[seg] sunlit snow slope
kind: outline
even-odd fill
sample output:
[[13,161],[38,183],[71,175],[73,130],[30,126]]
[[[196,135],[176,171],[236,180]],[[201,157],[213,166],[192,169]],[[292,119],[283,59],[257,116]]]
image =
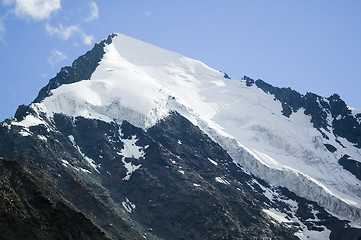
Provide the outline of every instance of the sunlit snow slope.
[[[51,118],[54,113],[62,113],[72,116],[80,116],[118,122],[125,120],[145,130],[168,115],[170,111],[177,111],[199,127],[228,151],[232,158],[248,171],[272,184],[285,187],[303,197],[317,202],[335,215],[353,221],[356,225],[361,225],[361,182],[338,164],[338,160],[345,154],[361,162],[361,151],[346,140],[329,133],[329,140],[324,139],[320,132],[312,126],[309,116],[305,115],[302,108],[288,118],[282,115],[281,103],[254,85],[249,87],[242,81],[224,78],[224,74],[211,68],[200,62],[117,33],[111,44],[105,46],[105,55],[89,80],[60,86],[40,103],[34,103],[33,107],[37,108],[46,113]],[[338,147],[336,152],[330,153],[323,144],[331,144]]]

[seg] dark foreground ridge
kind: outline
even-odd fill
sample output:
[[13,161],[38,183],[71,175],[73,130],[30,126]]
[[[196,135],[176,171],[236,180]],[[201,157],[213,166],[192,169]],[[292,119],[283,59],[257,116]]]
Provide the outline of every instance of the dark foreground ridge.
[[14,240],[37,239],[107,239],[102,231],[97,227],[87,218],[81,212],[77,211],[63,201],[52,196],[39,184],[37,177],[33,176],[34,172],[29,169],[24,169],[17,161],[8,161],[0,158],[0,239],[10,239]]

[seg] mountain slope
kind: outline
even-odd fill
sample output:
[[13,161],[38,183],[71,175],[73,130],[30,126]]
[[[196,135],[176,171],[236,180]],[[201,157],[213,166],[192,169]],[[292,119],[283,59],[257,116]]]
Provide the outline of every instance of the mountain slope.
[[[148,133],[124,121],[121,125],[80,117],[73,119],[63,115],[55,115],[52,125],[58,131],[41,132],[41,128],[31,127],[31,135],[21,138],[26,141],[13,144],[17,151],[17,157],[23,160],[23,165],[37,169],[41,166],[40,178],[49,179],[50,183],[43,183],[45,188],[59,193],[87,216],[112,239],[135,239],[141,234],[150,239],[242,239],[262,236],[283,239],[291,239],[297,228],[287,228],[272,221],[266,215],[254,196],[254,192],[247,184],[243,186],[235,180],[251,180],[250,176],[244,173],[234,164],[226,152],[180,115],[175,115],[150,129]],[[158,140],[169,136],[164,126],[170,124],[181,125],[186,131],[176,143],[183,156],[176,155],[173,145],[163,146]],[[233,180],[224,166],[231,165],[237,178]],[[9,135],[21,133],[15,128],[2,135],[7,139]],[[0,149],[3,154],[14,156],[14,152]],[[196,142],[207,150],[201,151],[197,148]],[[215,166],[215,161],[222,161],[222,167]],[[236,186],[229,186],[227,181],[232,181]],[[163,134],[158,130],[163,129]]]
[[27,167],[45,169],[41,171],[52,183],[52,189],[40,178],[43,186],[57,196],[60,192],[65,201],[70,202],[110,238],[141,239],[247,239],[261,237],[270,237],[276,239],[341,239],[356,239],[361,236],[360,230],[349,226],[359,227],[361,223],[361,196],[359,192],[360,132],[361,117],[358,111],[349,108],[336,94],[327,99],[310,93],[304,96],[290,89],[276,88],[260,80],[255,81],[247,77],[240,81],[230,79],[224,74],[208,67],[202,63],[120,34],[113,34],[75,61],[72,67],[66,67],[42,89],[33,103],[28,106],[20,106],[14,118],[4,121],[0,129],[0,156],[17,160]]
[[[315,203],[295,196],[283,189],[271,187],[259,179],[255,178],[237,165],[223,149],[183,117],[175,113],[150,128],[145,132],[124,121],[121,125],[80,117],[74,118],[56,114],[51,125],[56,131],[42,131],[43,125],[30,127],[30,135],[20,138],[18,142],[13,144],[18,159],[22,159],[22,164],[41,172],[36,174],[45,188],[69,202],[82,212],[111,239],[141,239],[141,235],[151,239],[245,239],[261,237],[271,237],[277,239],[292,239],[294,234],[303,238],[320,239],[339,239],[339,236],[349,236],[352,240],[361,233],[357,230],[346,226],[346,222],[341,221],[331,216]],[[2,128],[2,136],[6,139],[11,139],[12,134],[21,134],[21,129],[14,127],[10,130]],[[14,156],[14,152],[2,147],[1,152],[9,156]],[[267,217],[269,213],[273,218]]]
[[0,182],[1,186],[0,197],[0,208],[1,216],[0,239],[106,239],[106,236],[81,213],[76,211],[63,202],[51,197],[37,182],[31,170],[24,170],[18,162],[4,160],[0,158]]

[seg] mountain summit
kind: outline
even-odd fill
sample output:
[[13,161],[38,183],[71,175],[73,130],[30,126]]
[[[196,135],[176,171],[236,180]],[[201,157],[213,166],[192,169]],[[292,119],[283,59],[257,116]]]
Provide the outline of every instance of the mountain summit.
[[[96,44],[92,50],[75,60],[71,67],[64,67],[42,90],[31,105],[19,107],[14,117],[3,122],[0,128],[0,156],[8,160],[15,160],[21,163],[17,167],[34,177],[40,189],[75,212],[81,212],[89,229],[102,232],[105,239],[294,239],[358,239],[361,235],[361,164],[361,111],[351,108],[336,94],[328,98],[309,93],[303,95],[289,88],[276,88],[262,81],[245,77],[241,80],[234,80],[200,62],[117,33]],[[9,237],[19,236],[9,230],[3,226]]]

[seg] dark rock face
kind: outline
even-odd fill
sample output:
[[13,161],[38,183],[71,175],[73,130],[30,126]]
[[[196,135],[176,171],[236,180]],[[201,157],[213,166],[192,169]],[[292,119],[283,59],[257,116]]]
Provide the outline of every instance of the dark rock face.
[[[67,135],[72,135],[84,154],[95,160],[96,164],[101,164],[100,173],[100,182],[116,205],[118,209],[124,211],[123,204],[128,200],[136,207],[130,210],[130,216],[140,227],[146,236],[150,233],[162,239],[243,239],[262,236],[272,236],[278,239],[290,239],[295,238],[290,230],[273,224],[264,214],[258,202],[246,191],[240,191],[235,188],[231,189],[224,184],[220,183],[215,180],[217,176],[224,177],[228,174],[224,166],[228,165],[240,177],[231,182],[250,180],[250,176],[240,171],[224,150],[186,120],[181,115],[176,114],[145,132],[125,122],[120,126],[99,121],[78,118],[74,121],[61,119],[65,116],[57,116],[55,121],[63,126],[57,128]],[[135,165],[142,164],[141,168],[131,175],[129,181],[124,181],[126,170],[122,161],[122,157],[116,154],[124,147],[123,139],[131,139],[134,135],[139,139],[135,144],[147,149],[143,159],[128,158],[125,160]],[[219,168],[213,165],[208,159],[220,159]],[[260,223],[271,227],[260,228]],[[240,190],[245,187],[239,184]],[[229,176],[229,182],[234,177]]]
[[231,79],[227,73],[224,73],[224,78],[229,79]]
[[327,111],[329,107],[322,99],[322,97],[312,93],[308,93],[304,96],[296,91],[289,88],[281,88],[275,87],[261,80],[256,80],[255,84],[264,91],[275,96],[275,100],[279,100],[282,105],[282,112],[284,116],[289,117],[292,113],[297,112],[302,106],[305,110],[305,114],[312,116],[311,121],[316,129],[322,128],[327,129],[328,125],[327,120]]
[[77,211],[63,201],[55,198],[39,184],[31,169],[25,169],[17,162],[0,159],[0,219],[1,223],[0,228],[0,239],[18,240],[29,239],[109,239],[92,222],[81,213]]
[[346,155],[345,155],[338,161],[340,165],[342,165],[344,169],[348,170],[350,172],[354,175],[360,180],[361,180],[361,163],[352,159],[350,159],[350,156]]
[[[57,198],[67,203],[71,203],[77,211],[81,212],[88,218],[100,229],[104,232],[106,237],[112,239],[144,239],[131,225],[134,225],[124,211],[121,205],[113,206],[114,204],[107,191],[102,187],[100,178],[97,174],[87,162],[82,152],[75,148],[69,138],[72,133],[76,141],[97,128],[89,129],[89,124],[97,126],[98,121],[91,121],[80,127],[80,132],[88,128],[88,132],[83,132],[79,138],[74,132],[74,119],[61,115],[56,117],[61,130],[65,132],[64,134],[58,130],[49,132],[45,125],[41,125],[30,127],[31,136],[22,137],[19,133],[22,129],[16,127],[10,130],[6,127],[0,127],[0,150],[1,156],[7,156],[7,158],[16,160],[29,169],[33,169],[34,177],[41,186],[47,191],[51,193]],[[54,122],[46,122],[55,128],[55,119]],[[96,139],[94,133],[88,140]],[[41,140],[38,136],[43,136],[45,140]],[[117,126],[114,132],[118,132]],[[94,148],[99,147],[94,144]],[[94,171],[94,175],[90,172]],[[118,181],[115,185],[119,185]],[[90,237],[86,239],[94,239]],[[105,175],[108,176],[105,170]]]
[[[174,212],[172,218],[181,220],[177,224],[179,228],[179,234],[185,231],[190,234],[179,239],[200,239],[207,235],[211,239],[242,239],[262,237],[270,237],[276,239],[291,239],[296,238],[285,229],[268,222],[263,216],[262,208],[251,189],[246,183],[252,178],[234,164],[232,160],[225,151],[186,119],[175,113],[174,115],[156,125],[147,131],[151,136],[171,153],[168,157],[177,163],[170,165],[171,169],[178,170],[178,175],[186,185],[180,187],[177,179],[172,180],[176,185],[171,184],[166,188],[174,188],[177,198],[170,201],[178,209],[183,209],[179,212]],[[223,183],[216,181],[222,179]],[[259,228],[260,224],[265,228]]]
[[28,108],[30,107],[26,105],[20,105],[17,109],[16,113],[15,114],[15,118],[19,121],[23,120],[28,114],[33,113],[32,109]]
[[[355,144],[356,147],[361,148],[361,124],[360,117],[354,116],[347,106],[345,102],[341,99],[339,95],[335,94],[327,98],[311,93],[303,95],[289,88],[281,88],[275,87],[261,80],[254,80],[244,75],[243,80],[246,81],[246,86],[251,86],[254,84],[265,92],[274,95],[275,99],[281,102],[282,106],[282,112],[285,117],[290,117],[292,113],[297,112],[300,108],[304,108],[305,114],[310,115],[312,124],[315,128],[329,132],[332,130],[332,133],[336,136],[342,137]],[[329,116],[333,120],[329,123]],[[324,137],[328,137],[323,133]]]
[[312,93],[307,93],[304,98],[305,104],[305,114],[312,116],[311,121],[316,129],[324,128],[327,132],[329,125],[327,121],[327,115],[329,114],[330,108],[328,104],[322,97]]
[[330,144],[324,144],[328,151],[329,151],[333,153],[337,151],[337,148]]
[[246,86],[248,86],[249,87],[254,85],[255,81],[252,79],[246,76],[245,76],[241,79],[244,80],[246,82]]
[[358,122],[357,116],[353,116],[351,112],[347,107],[346,103],[341,99],[339,95],[335,94],[328,98],[330,103],[331,111],[333,119],[332,125],[334,129],[333,132],[335,135],[343,137],[353,143],[358,147],[361,148],[361,125],[359,120]]
[[260,88],[267,93],[273,94],[277,100],[281,102],[283,110],[282,111],[283,115],[287,116],[288,117],[293,113],[291,112],[295,112],[298,110],[302,107],[302,99],[301,94],[289,88],[280,88],[274,87],[271,85],[261,80],[256,80],[258,81],[255,81],[256,86]]
[[49,81],[49,83],[45,87],[41,89],[38,95],[34,101],[36,103],[41,102],[45,97],[49,96],[51,90],[55,89],[64,84],[68,84],[80,81],[81,80],[85,80],[90,79],[91,75],[97,67],[99,62],[102,58],[104,54],[104,48],[105,44],[109,44],[112,42],[112,38],[116,36],[115,34],[111,34],[107,39],[102,41],[94,46],[92,50],[81,56],[73,62],[72,66],[63,67],[57,75]]
[[[54,123],[61,135],[46,134],[48,144],[40,144],[29,136],[32,142],[14,144],[19,157],[26,155],[28,159],[23,159],[23,163],[34,168],[42,167],[43,174],[57,192],[61,192],[65,198],[92,220],[108,236],[115,239],[140,239],[140,233],[151,239],[242,239],[261,236],[279,239],[294,239],[293,231],[273,223],[263,212],[259,201],[251,195],[251,188],[244,182],[252,178],[236,166],[224,150],[181,116],[176,114],[145,132],[124,121],[121,126],[116,124],[81,118],[74,119],[61,115],[54,116]],[[144,159],[126,158],[126,161],[135,165],[142,164],[141,168],[133,173],[128,181],[124,180],[126,169],[119,154],[124,147],[124,140],[133,138],[137,137],[136,145],[144,148],[148,145]],[[100,164],[99,174],[90,167],[68,138],[68,136],[73,136],[75,142],[84,155],[94,160],[96,165]],[[113,225],[122,228],[121,232],[114,230]],[[87,169],[85,173],[70,168]],[[216,177],[224,179],[225,183],[217,182]],[[40,130],[33,129],[35,137],[39,134]],[[69,165],[62,165],[62,160],[66,160]],[[238,177],[236,178],[229,174],[230,170]],[[214,165],[209,159],[213,159],[218,165]],[[236,186],[225,185],[228,181]],[[42,159],[36,153],[41,153]],[[52,141],[53,137],[59,141]]]

